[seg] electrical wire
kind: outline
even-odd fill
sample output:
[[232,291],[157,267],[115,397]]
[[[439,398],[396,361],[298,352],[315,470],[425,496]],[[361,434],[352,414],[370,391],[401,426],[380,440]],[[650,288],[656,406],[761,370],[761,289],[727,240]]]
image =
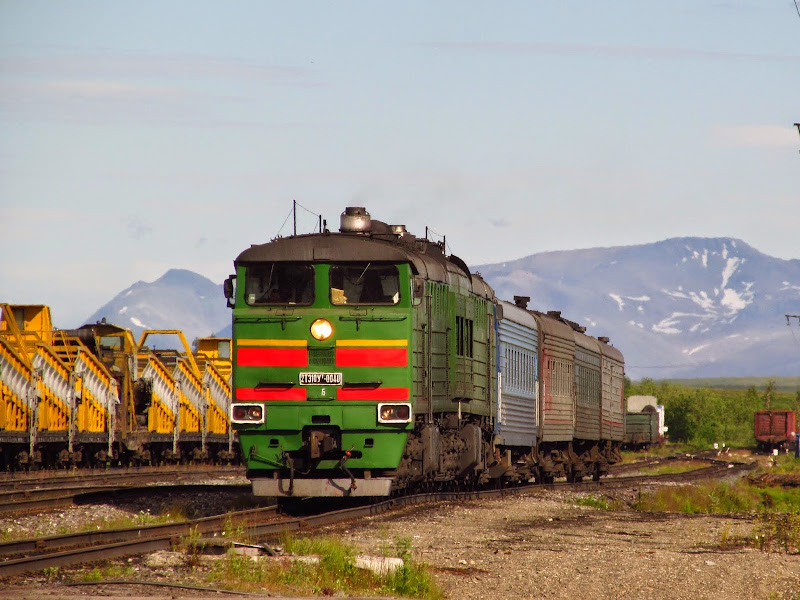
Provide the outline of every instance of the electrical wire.
[[322,216],[321,215],[312,211],[299,203],[294,201],[293,205],[284,221],[280,227],[275,237],[275,238],[280,237],[281,233],[286,225],[289,219],[292,215],[296,207],[301,208],[318,219]]
[[795,333],[794,328],[792,328],[790,323],[786,323],[790,328],[791,333],[795,343],[799,348],[800,346],[800,341],[797,337]]
[[293,209],[291,209],[287,215],[284,221],[278,231],[275,237],[275,238],[280,237],[280,234],[284,227],[288,221],[288,220],[292,215]]
[[298,202],[295,201],[296,206],[298,206],[306,211],[311,214],[318,218],[322,215],[320,215],[318,214],[305,207]]

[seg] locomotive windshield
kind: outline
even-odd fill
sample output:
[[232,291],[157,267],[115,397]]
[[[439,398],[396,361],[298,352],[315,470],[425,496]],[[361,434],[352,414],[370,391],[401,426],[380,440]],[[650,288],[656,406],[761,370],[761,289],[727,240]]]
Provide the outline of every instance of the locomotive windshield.
[[376,304],[396,305],[400,298],[399,272],[395,265],[376,264],[368,262],[362,263],[335,264],[330,266],[330,285],[331,303],[335,305]]
[[309,305],[314,302],[314,269],[310,264],[280,262],[251,264],[246,267],[245,288],[245,298],[248,305],[284,305],[288,304]]

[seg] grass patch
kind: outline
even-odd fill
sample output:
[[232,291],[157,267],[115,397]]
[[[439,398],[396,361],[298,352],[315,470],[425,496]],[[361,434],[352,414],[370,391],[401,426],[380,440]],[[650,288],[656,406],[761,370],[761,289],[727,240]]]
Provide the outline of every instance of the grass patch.
[[752,547],[768,552],[800,553],[800,488],[760,487],[752,484],[747,480],[740,480],[733,484],[710,482],[672,487],[662,487],[650,493],[640,495],[634,505],[634,509],[649,512],[677,512],[689,514],[757,514],[751,530],[743,535],[726,529],[721,533],[718,548],[725,550],[743,547]]
[[587,496],[576,497],[572,501],[573,503],[580,506],[586,506],[602,510],[620,510],[624,508],[624,504],[619,500],[600,497],[591,495]]
[[764,551],[784,552],[794,554],[800,553],[800,513],[779,514],[765,513],[760,516],[754,529],[754,533],[750,541],[750,545]]
[[645,512],[673,512],[689,514],[727,514],[757,512],[765,507],[758,490],[744,482],[737,482],[732,485],[726,483],[709,481],[686,485],[660,487],[652,492],[641,494],[633,505],[633,509]]
[[633,464],[639,462],[645,462],[662,458],[668,458],[680,455],[690,455],[706,449],[693,444],[668,442],[663,444],[651,446],[646,450],[625,450],[621,451],[622,460],[620,464]]
[[646,475],[658,475],[677,474],[696,470],[706,468],[708,465],[704,463],[688,461],[675,460],[662,463],[662,464],[645,467],[641,468],[641,472]]
[[209,581],[235,590],[262,591],[294,595],[332,595],[338,593],[363,593],[421,598],[440,599],[444,596],[432,580],[425,565],[420,564],[412,559],[410,541],[406,539],[397,540],[391,550],[393,555],[402,559],[402,565],[393,572],[382,576],[356,567],[356,549],[332,537],[298,537],[286,535],[280,540],[286,555],[278,558],[245,557],[230,553],[213,568],[209,576]]
[[132,578],[135,574],[135,569],[131,566],[125,566],[111,564],[100,567],[95,567],[90,570],[84,571],[79,575],[78,581],[87,582],[101,582],[107,580]]
[[800,514],[792,513],[761,513],[749,531],[743,534],[732,532],[726,527],[721,534],[718,545],[719,550],[733,550],[746,547],[755,548],[765,552],[778,552],[790,554],[800,554]]
[[65,535],[84,532],[141,527],[141,526],[185,521],[187,518],[182,508],[176,507],[162,515],[152,515],[149,510],[141,511],[135,514],[121,516],[110,518],[99,518],[79,524],[71,524],[61,525],[54,529],[46,529],[38,527],[32,531],[22,531],[16,532],[6,531],[0,532],[0,541],[12,541],[36,537],[56,535]]
[[108,519],[105,519],[97,523],[90,524],[84,527],[84,530],[105,529],[117,529],[138,527],[146,525],[161,524],[188,520],[182,509],[176,508],[160,515],[152,515],[149,510],[140,511],[136,514]]
[[776,457],[770,457],[771,466],[765,467],[759,467],[752,472],[756,476],[765,473],[789,475],[795,475],[800,477],[800,460],[794,458],[794,454],[780,454]]

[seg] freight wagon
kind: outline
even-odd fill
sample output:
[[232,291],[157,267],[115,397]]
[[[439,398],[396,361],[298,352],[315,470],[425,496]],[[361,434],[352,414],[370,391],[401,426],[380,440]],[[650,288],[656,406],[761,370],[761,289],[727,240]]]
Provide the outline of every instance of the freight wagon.
[[629,396],[626,402],[624,447],[631,449],[646,449],[653,445],[658,445],[664,442],[667,430],[664,420],[665,414],[663,405],[658,404],[657,398],[653,396]]
[[794,410],[760,410],[755,413],[754,420],[754,434],[759,450],[768,451],[775,449],[787,449],[794,448],[796,427]]

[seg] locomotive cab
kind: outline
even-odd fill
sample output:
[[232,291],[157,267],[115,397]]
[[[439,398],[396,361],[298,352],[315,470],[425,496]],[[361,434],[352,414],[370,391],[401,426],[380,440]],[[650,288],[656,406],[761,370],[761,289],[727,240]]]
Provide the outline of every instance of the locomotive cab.
[[413,421],[410,357],[412,271],[407,261],[365,259],[364,239],[333,235],[298,236],[251,248],[237,259],[236,287],[232,276],[225,289],[233,308],[234,365],[232,419],[240,440],[255,494],[269,496],[345,495],[385,496],[390,493],[393,472],[399,462]]

